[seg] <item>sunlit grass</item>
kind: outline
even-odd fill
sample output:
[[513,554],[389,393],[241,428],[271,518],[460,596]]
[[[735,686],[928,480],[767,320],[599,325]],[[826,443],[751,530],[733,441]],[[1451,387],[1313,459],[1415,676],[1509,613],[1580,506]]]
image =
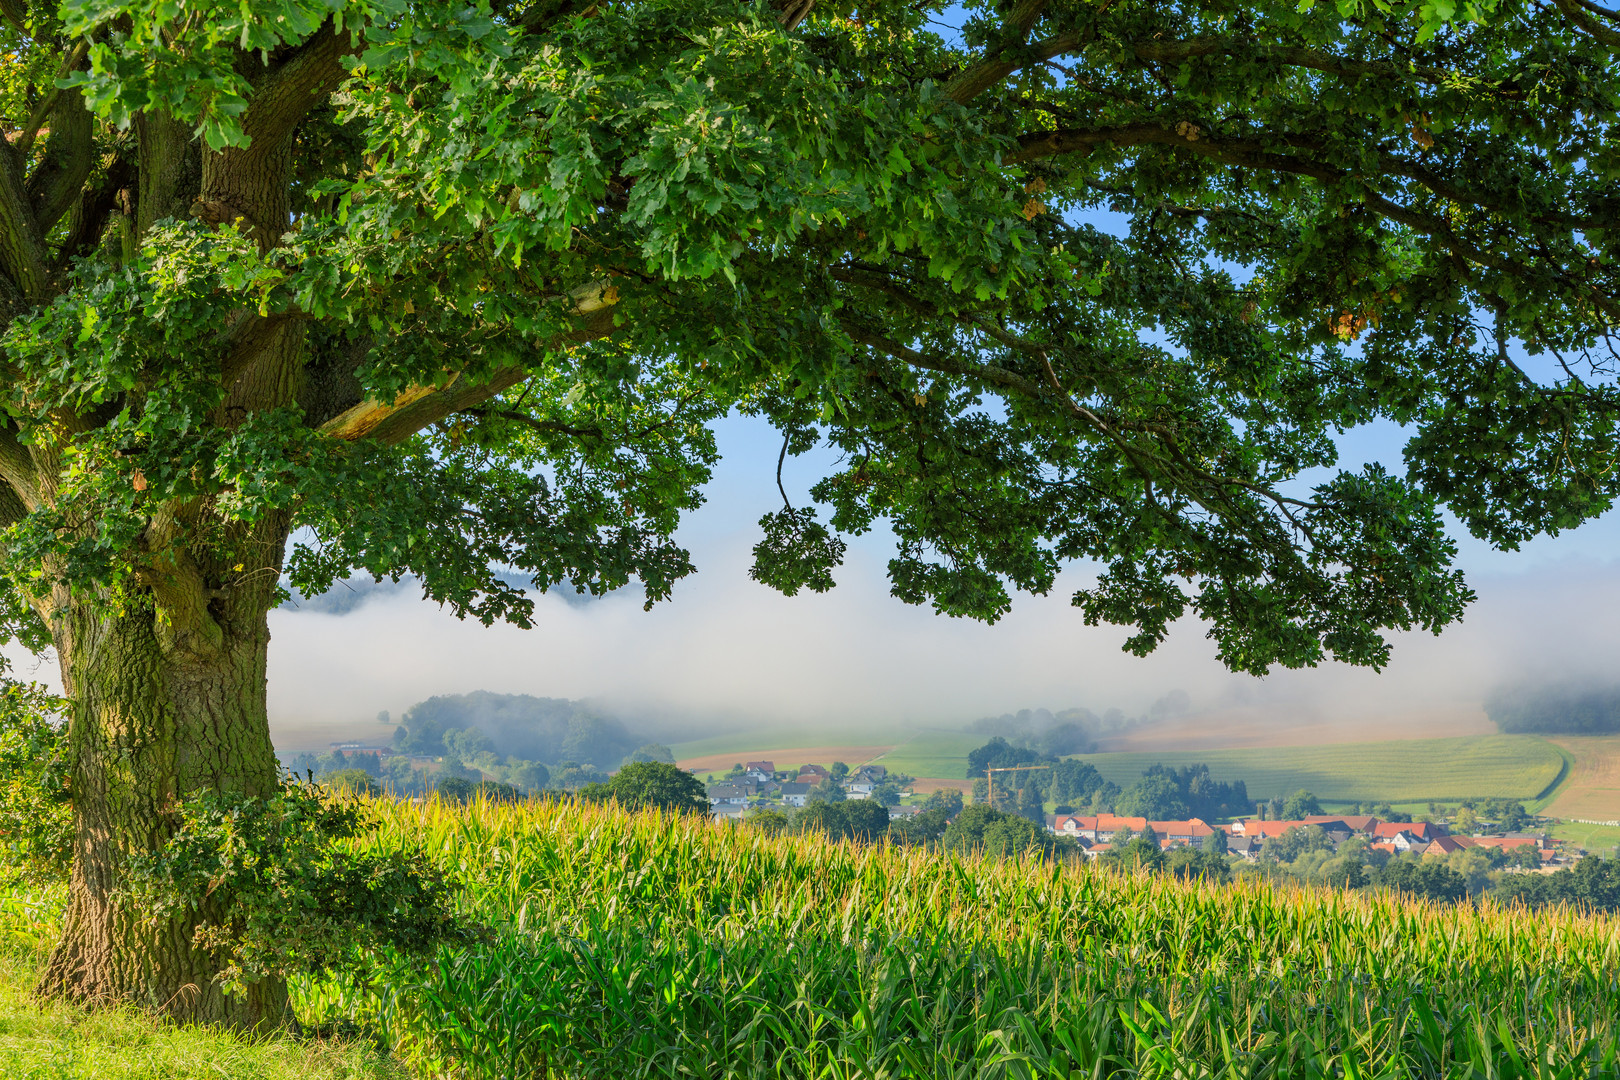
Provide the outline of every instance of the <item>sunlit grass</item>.
[[368,1044],[351,1040],[306,1040],[287,1035],[248,1039],[216,1031],[175,1026],[130,1007],[89,1011],[59,1002],[40,1002],[32,992],[44,954],[59,932],[62,889],[17,888],[0,892],[0,1079],[13,1080],[402,1080],[410,1074],[401,1066],[387,1060]]

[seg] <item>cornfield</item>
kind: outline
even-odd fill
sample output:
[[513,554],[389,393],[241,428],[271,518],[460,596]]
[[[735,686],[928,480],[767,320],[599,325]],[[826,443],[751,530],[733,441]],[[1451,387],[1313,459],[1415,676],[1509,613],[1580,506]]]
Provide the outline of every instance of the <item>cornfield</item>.
[[464,1078],[647,1077],[961,1078],[965,1077],[1482,1078],[1620,1076],[1620,923],[1600,915],[1427,905],[1382,895],[1245,883],[1225,886],[1030,861],[992,861],[783,836],[686,819],[571,804],[412,806],[382,802],[380,830],[367,844],[425,847],[463,879],[465,913],[488,928],[479,944],[442,952],[430,964],[394,962],[364,979],[309,980],[297,988],[303,1015],[320,1022],[365,1024],[426,1073]]

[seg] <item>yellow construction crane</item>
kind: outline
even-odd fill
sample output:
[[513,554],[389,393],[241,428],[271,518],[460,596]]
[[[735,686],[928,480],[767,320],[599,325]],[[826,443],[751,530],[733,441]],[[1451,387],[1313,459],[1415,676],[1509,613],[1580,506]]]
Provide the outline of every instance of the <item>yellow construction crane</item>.
[[1049,769],[1052,765],[1032,765],[1009,767],[987,767],[986,771],[988,783],[987,804],[994,808],[993,791],[993,774],[999,772],[1025,771],[1032,770]]

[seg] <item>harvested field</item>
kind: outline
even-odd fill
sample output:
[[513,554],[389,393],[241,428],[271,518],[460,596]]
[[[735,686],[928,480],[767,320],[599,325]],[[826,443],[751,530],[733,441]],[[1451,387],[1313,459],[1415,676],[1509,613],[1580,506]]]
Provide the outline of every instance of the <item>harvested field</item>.
[[912,786],[912,790],[918,794],[926,795],[942,789],[955,789],[966,793],[970,791],[973,781],[966,779],[926,778],[918,778]]
[[818,764],[828,768],[834,761],[841,761],[852,768],[867,762],[892,749],[892,745],[858,746],[844,745],[737,751],[681,759],[677,763],[683,768],[698,774],[729,771],[733,764],[745,763],[751,760],[771,760],[777,769],[786,769],[807,764]]
[[1570,778],[1544,811],[1553,816],[1603,821],[1620,820],[1620,736],[1560,736],[1549,740],[1572,755],[1575,762]]
[[279,753],[288,754],[306,751],[327,752],[332,742],[360,742],[367,745],[388,746],[395,731],[395,723],[381,724],[372,719],[335,722],[312,721],[297,719],[279,721],[272,718],[269,724],[273,743]]

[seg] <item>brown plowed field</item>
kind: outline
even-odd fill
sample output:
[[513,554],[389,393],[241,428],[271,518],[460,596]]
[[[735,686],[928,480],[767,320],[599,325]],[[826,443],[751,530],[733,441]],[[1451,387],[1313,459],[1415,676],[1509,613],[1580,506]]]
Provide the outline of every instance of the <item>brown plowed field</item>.
[[779,771],[807,764],[818,764],[825,767],[836,761],[841,761],[853,768],[893,749],[893,744],[869,746],[827,746],[753,751],[749,752],[734,751],[680,760],[678,764],[684,769],[698,774],[730,771],[731,765],[756,760],[769,760]]
[[965,793],[970,791],[973,783],[971,779],[918,778],[911,788],[918,794],[930,794],[936,790],[947,789],[956,789]]
[[1549,740],[1573,755],[1575,762],[1570,780],[1544,812],[1559,817],[1602,821],[1620,820],[1620,736],[1553,737]]

